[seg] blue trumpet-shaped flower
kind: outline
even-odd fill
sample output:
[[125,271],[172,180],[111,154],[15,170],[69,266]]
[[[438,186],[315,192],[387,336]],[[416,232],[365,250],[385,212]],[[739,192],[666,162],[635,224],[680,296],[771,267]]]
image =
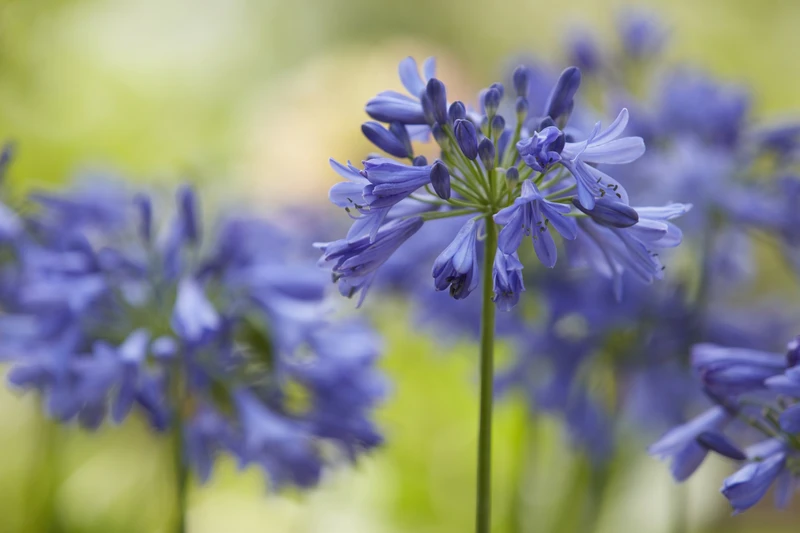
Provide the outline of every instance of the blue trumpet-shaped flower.
[[530,180],[526,180],[522,185],[522,190],[520,195],[511,206],[505,208],[497,213],[494,218],[497,223],[504,226],[499,235],[498,246],[500,250],[507,254],[515,254],[521,243],[524,235],[531,236],[536,253],[542,263],[550,269],[555,265],[557,257],[556,245],[549,231],[550,225],[565,239],[574,240],[577,235],[577,228],[575,220],[566,216],[570,211],[569,206],[546,200]]
[[457,299],[466,298],[478,285],[477,235],[478,225],[474,218],[466,222],[454,239],[435,261],[433,266],[432,273],[436,290],[444,290],[449,288],[451,296]]
[[661,459],[672,459],[670,469],[674,478],[678,481],[683,481],[690,477],[703,461],[709,450],[696,440],[702,433],[721,430],[733,420],[733,415],[722,407],[717,406],[712,408],[690,421],[669,431],[658,441],[649,447],[649,453]]
[[424,79],[420,76],[416,61],[409,56],[399,64],[399,74],[402,83],[411,96],[406,95],[393,91],[385,91],[370,100],[366,106],[366,113],[376,120],[387,123],[396,122],[408,125],[427,125],[420,98],[425,92],[427,82],[435,76],[435,62],[434,58],[428,58],[423,65]]
[[586,140],[578,143],[566,143],[561,153],[561,162],[570,171],[577,181],[578,195],[581,204],[587,209],[593,209],[596,197],[610,194],[627,202],[627,195],[615,180],[592,165],[597,164],[624,164],[633,162],[644,154],[645,148],[643,140],[639,137],[620,137],[628,122],[628,110],[623,109],[612,124],[606,130],[601,130],[601,125],[599,121]]
[[[748,456],[753,460],[725,480],[721,489],[722,494],[728,499],[737,514],[746,510],[758,503],[768,491],[770,487],[784,471],[786,466],[787,450],[785,443],[778,440],[768,440],[753,446],[747,450]],[[792,492],[790,483],[776,494],[779,501],[788,499]]]
[[493,271],[493,287],[494,295],[493,299],[499,309],[503,311],[509,311],[518,304],[521,294],[525,289],[522,274],[523,265],[520,261],[516,252],[511,254],[506,254],[499,250],[495,256]]
[[372,241],[368,235],[356,238],[316,244],[317,248],[324,252],[319,264],[334,262],[332,269],[334,280],[338,282],[340,294],[350,297],[360,291],[361,293],[359,304],[363,301],[378,269],[402,244],[422,227],[423,221],[419,216],[414,218],[393,220],[380,228]]

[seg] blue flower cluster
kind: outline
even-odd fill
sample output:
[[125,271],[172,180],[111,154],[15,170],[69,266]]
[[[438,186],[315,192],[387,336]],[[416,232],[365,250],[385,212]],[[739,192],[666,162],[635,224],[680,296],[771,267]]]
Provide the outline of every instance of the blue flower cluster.
[[[654,251],[679,245],[682,233],[669,220],[688,212],[689,205],[673,204],[662,207],[631,207],[625,189],[603,169],[607,166],[631,164],[645,153],[643,138],[623,136],[630,117],[624,108],[606,129],[598,122],[588,131],[569,125],[582,75],[575,66],[564,70],[550,89],[531,94],[535,72],[521,65],[512,75],[513,95],[507,95],[504,85],[496,82],[481,92],[477,109],[458,101],[448,103],[446,86],[435,77],[435,61],[427,59],[421,76],[414,58],[401,61],[398,73],[408,94],[386,91],[367,102],[366,111],[376,122],[367,122],[361,127],[366,137],[384,152],[401,160],[375,156],[364,161],[363,168],[330,160],[334,170],[347,180],[331,188],[330,201],[348,211],[354,222],[345,239],[317,244],[323,253],[321,264],[329,266],[342,294],[351,297],[360,292],[360,305],[380,268],[431,219],[455,218],[461,220],[460,228],[433,261],[432,275],[436,291],[448,291],[454,299],[464,299],[478,286],[480,254],[492,254],[495,303],[505,312],[517,305],[524,288],[519,248],[527,236],[542,266],[553,268],[559,251],[554,235],[575,243],[576,255],[580,255],[602,272],[614,276],[620,289],[625,271],[647,284],[662,277],[663,267]],[[415,155],[412,140],[425,140],[433,136],[442,154],[430,164],[424,156]],[[480,244],[497,223],[501,226],[496,249],[483,251]]]
[[[800,365],[800,342],[795,338],[789,343],[786,355],[743,348],[730,348],[709,344],[696,344],[692,351],[692,366],[702,382],[708,395],[717,404],[688,422],[672,429],[649,449],[653,455],[671,460],[671,470],[677,481],[683,481],[696,471],[709,451],[741,463],[741,468],[724,481],[721,491],[737,513],[751,508],[765,496],[774,484],[776,503],[780,508],[788,505],[800,479]],[[743,450],[724,433],[726,429],[735,429],[736,423],[753,428],[761,440]]]
[[216,455],[228,452],[243,467],[254,464],[266,471],[271,487],[316,485],[325,466],[354,460],[359,454],[380,444],[383,439],[371,416],[385,393],[385,381],[374,365],[380,353],[380,339],[363,323],[349,319],[332,320],[325,299],[327,277],[293,250],[290,239],[270,223],[257,218],[237,217],[221,219],[214,239],[204,238],[197,196],[190,186],[178,188],[173,219],[158,218],[161,197],[130,193],[117,182],[96,179],[64,192],[33,195],[32,215],[23,221],[9,214],[6,228],[23,228],[5,233],[14,250],[10,276],[4,276],[4,313],[0,320],[0,352],[12,365],[7,378],[14,389],[39,391],[49,417],[94,429],[108,419],[120,424],[135,411],[156,431],[171,431],[183,448],[183,460],[203,482],[209,478]]

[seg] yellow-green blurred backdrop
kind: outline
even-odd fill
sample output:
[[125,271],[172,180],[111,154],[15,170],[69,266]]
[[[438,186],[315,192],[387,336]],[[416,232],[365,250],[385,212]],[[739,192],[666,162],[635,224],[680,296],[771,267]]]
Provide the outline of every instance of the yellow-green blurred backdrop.
[[[369,148],[359,131],[365,100],[382,89],[399,87],[395,67],[402,57],[437,55],[442,76],[456,96],[465,99],[502,75],[511,55],[521,53],[560,59],[567,32],[588,27],[610,40],[616,17],[626,9],[652,9],[671,31],[670,60],[690,62],[753,88],[759,114],[800,112],[800,2],[793,0],[683,0],[635,2],[507,0],[264,0],[3,0],[0,4],[0,135],[18,141],[18,156],[8,179],[14,191],[54,186],[81,172],[108,172],[152,184],[191,180],[202,184],[206,202],[239,197],[266,212],[288,202],[325,203],[327,186],[335,180],[327,165],[328,156],[358,160]],[[410,334],[406,308],[400,306],[374,318],[388,338],[385,367],[395,384],[382,414],[388,445],[350,471],[333,472],[314,494],[269,495],[256,471],[240,474],[226,462],[209,486],[192,490],[189,519],[191,532],[348,533],[459,533],[471,530],[476,421],[472,348],[466,344],[443,348],[424,335]],[[0,397],[0,533],[25,531],[27,505],[47,483],[32,476],[46,470],[56,483],[55,504],[67,532],[166,532],[171,500],[168,447],[135,422],[123,428],[108,427],[93,435],[41,424],[33,398],[18,398],[5,390]],[[681,492],[672,485],[664,467],[639,452],[645,443],[631,443],[596,528],[596,532],[668,532],[671,504],[677,497],[689,500],[692,527],[698,532],[796,532],[798,513],[774,513],[768,506],[733,519],[716,489],[727,467],[713,462]],[[567,479],[573,468],[556,422],[528,423],[519,407],[500,405],[496,438],[495,530],[505,532],[519,519],[524,532],[551,532],[556,517],[569,515]],[[40,436],[49,433],[58,444],[58,461],[44,469],[37,462]],[[519,462],[521,433],[535,431],[536,461]],[[527,489],[521,503],[513,494],[521,482]]]

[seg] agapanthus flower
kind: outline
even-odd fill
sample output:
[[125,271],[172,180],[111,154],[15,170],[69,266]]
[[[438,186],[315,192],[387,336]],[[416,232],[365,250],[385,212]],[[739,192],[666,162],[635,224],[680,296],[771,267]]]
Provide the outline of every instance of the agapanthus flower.
[[[626,108],[608,128],[601,129],[599,121],[584,142],[572,142],[577,130],[569,126],[582,76],[575,66],[565,69],[545,95],[530,92],[543,87],[539,76],[526,66],[515,70],[512,82],[516,99],[511,116],[502,102],[508,91],[498,82],[480,92],[478,112],[457,101],[448,104],[445,83],[434,77],[432,61],[426,62],[425,77],[421,78],[413,59],[407,58],[400,65],[400,77],[412,97],[384,92],[367,104],[367,111],[373,119],[388,124],[388,129],[374,123],[364,124],[364,133],[374,144],[391,155],[411,159],[411,164],[376,156],[364,161],[363,170],[331,161],[336,171],[348,180],[331,188],[331,202],[347,209],[355,220],[345,240],[324,244],[321,264],[330,264],[342,295],[351,296],[360,291],[362,301],[379,268],[412,235],[423,221],[470,215],[484,223],[468,223],[469,232],[460,233],[434,264],[434,285],[439,291],[449,287],[452,296],[461,300],[473,291],[481,274],[475,250],[484,233],[494,238],[500,223],[498,249],[508,261],[518,250],[524,235],[529,235],[542,265],[552,268],[556,262],[558,245],[548,229],[552,226],[565,240],[591,239],[578,230],[578,221],[592,216],[598,232],[606,231],[602,224],[629,231],[611,239],[596,238],[594,244],[614,262],[614,270],[637,269],[647,283],[661,276],[661,265],[648,248],[673,245],[677,231],[666,221],[673,213],[647,212],[640,216],[631,208],[624,188],[596,165],[631,163],[645,152],[642,138],[621,136],[629,120]],[[443,155],[430,166],[424,157],[414,157],[401,126],[428,125]],[[505,309],[516,304],[522,285],[516,265],[495,277],[497,284],[495,301]],[[530,101],[542,102],[541,111],[530,112]],[[606,196],[619,203],[619,208],[605,201]],[[610,223],[615,212],[619,216],[616,224]],[[496,250],[488,250],[488,257],[494,259]],[[592,213],[598,198],[601,206]]]
[[522,273],[523,265],[520,261],[516,252],[509,255],[500,251],[496,254],[493,272],[493,282],[494,300],[497,304],[498,308],[503,311],[509,311],[518,304],[521,294],[525,289]]
[[360,322],[331,320],[325,303],[326,276],[281,245],[281,232],[263,220],[244,218],[222,219],[216,241],[204,246],[197,196],[191,186],[178,189],[174,219],[168,225],[154,222],[153,202],[148,196],[131,194],[118,184],[104,183],[100,187],[35,196],[40,208],[31,221],[31,230],[19,247],[19,304],[0,317],[0,328],[13,327],[17,334],[0,338],[0,350],[12,359],[7,381],[15,388],[40,392],[48,415],[63,421],[77,420],[85,428],[96,429],[108,418],[120,424],[132,413],[143,416],[156,432],[170,431],[182,441],[186,462],[204,482],[211,475],[214,459],[220,453],[232,454],[242,465],[253,463],[264,469],[273,487],[286,485],[313,486],[327,466],[355,459],[361,453],[380,444],[381,435],[370,416],[383,395],[386,383],[373,366],[381,349],[372,331]]
[[[760,501],[772,485],[776,485],[776,502],[779,507],[787,505],[794,491],[798,474],[795,465],[800,455],[800,444],[797,439],[800,423],[797,407],[800,403],[800,376],[795,355],[797,342],[791,341],[786,356],[742,348],[732,348],[705,344],[695,345],[693,352],[693,364],[703,380],[710,398],[719,404],[708,411],[716,413],[715,420],[736,418],[764,435],[765,440],[741,452],[734,442],[722,433],[725,428],[720,424],[710,424],[712,415],[705,415],[703,423],[693,422],[686,426],[675,428],[651,448],[651,454],[664,455],[674,451],[673,441],[678,434],[685,443],[691,437],[706,449],[745,463],[737,472],[725,479],[721,492],[730,502],[736,513],[745,511]],[[710,435],[699,435],[698,429],[717,431]],[[695,467],[683,471],[687,476],[694,471]]]
[[478,269],[477,250],[477,233],[479,226],[474,219],[470,219],[462,228],[450,244],[439,256],[434,263],[432,272],[437,290],[444,290],[449,288],[451,295],[456,299],[463,299],[478,286],[478,278],[476,274]]
[[503,226],[498,239],[498,247],[503,253],[510,254],[516,253],[524,236],[530,236],[537,255],[544,266],[551,268],[555,265],[557,256],[556,245],[549,231],[550,225],[563,237],[573,241],[577,236],[577,226],[575,220],[566,216],[571,210],[569,206],[547,200],[529,179],[522,183],[520,196],[510,205],[494,215],[494,220]]

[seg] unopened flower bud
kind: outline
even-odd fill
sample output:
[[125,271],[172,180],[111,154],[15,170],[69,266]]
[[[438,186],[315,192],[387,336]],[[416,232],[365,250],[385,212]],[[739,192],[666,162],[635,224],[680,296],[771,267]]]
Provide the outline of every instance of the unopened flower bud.
[[446,165],[440,160],[436,160],[433,164],[431,169],[430,180],[434,190],[439,197],[445,200],[449,199],[451,194],[450,175]]
[[515,109],[517,116],[524,118],[528,114],[529,105],[528,100],[524,97],[521,96],[516,99]]
[[545,115],[549,116],[558,124],[563,125],[569,117],[574,106],[574,97],[580,85],[581,79],[580,70],[576,67],[569,67],[562,72],[556,84],[550,94],[545,107]]
[[639,215],[633,208],[622,202],[613,200],[606,196],[595,199],[595,205],[593,209],[589,210],[584,207],[575,197],[572,202],[579,210],[588,215],[596,222],[604,226],[619,228],[626,228],[635,225],[639,219]]
[[516,93],[518,97],[526,97],[528,92],[530,73],[527,67],[520,65],[514,71],[512,77]]
[[454,133],[459,146],[462,152],[468,159],[472,160],[476,159],[478,152],[478,144],[476,128],[472,122],[466,119],[460,119],[455,122]]
[[439,124],[446,124],[448,120],[446,89],[443,83],[439,80],[435,78],[431,78],[427,83],[426,92],[430,102],[434,118]]
[[457,120],[466,118],[466,109],[464,104],[460,101],[455,101],[450,105],[448,115],[449,113],[449,120],[453,123]]
[[492,117],[496,114],[501,99],[501,95],[499,91],[494,87],[490,87],[485,93],[483,98],[484,110],[488,117]]
[[[393,156],[402,158],[409,157],[409,152],[408,148],[397,136],[394,132],[386,129],[380,124],[376,122],[371,121],[363,123],[361,127],[363,133],[375,146]],[[405,128],[400,124],[400,128],[405,132]],[[407,133],[404,137],[408,138]]]
[[440,146],[443,151],[449,149],[450,143],[450,139],[449,139],[439,123],[437,123],[432,126],[431,131],[433,136],[436,141]]
[[515,186],[519,181],[519,172],[517,167],[511,167],[506,170],[506,179],[511,187]]
[[495,115],[492,120],[491,125],[492,132],[495,138],[499,137],[499,136],[505,129],[505,119],[500,115]]
[[414,158],[412,162],[413,166],[426,166],[428,163],[426,157],[423,155],[419,155]]
[[478,147],[478,151],[480,158],[484,165],[487,170],[494,167],[495,151],[494,145],[490,139],[484,137],[481,141]]

